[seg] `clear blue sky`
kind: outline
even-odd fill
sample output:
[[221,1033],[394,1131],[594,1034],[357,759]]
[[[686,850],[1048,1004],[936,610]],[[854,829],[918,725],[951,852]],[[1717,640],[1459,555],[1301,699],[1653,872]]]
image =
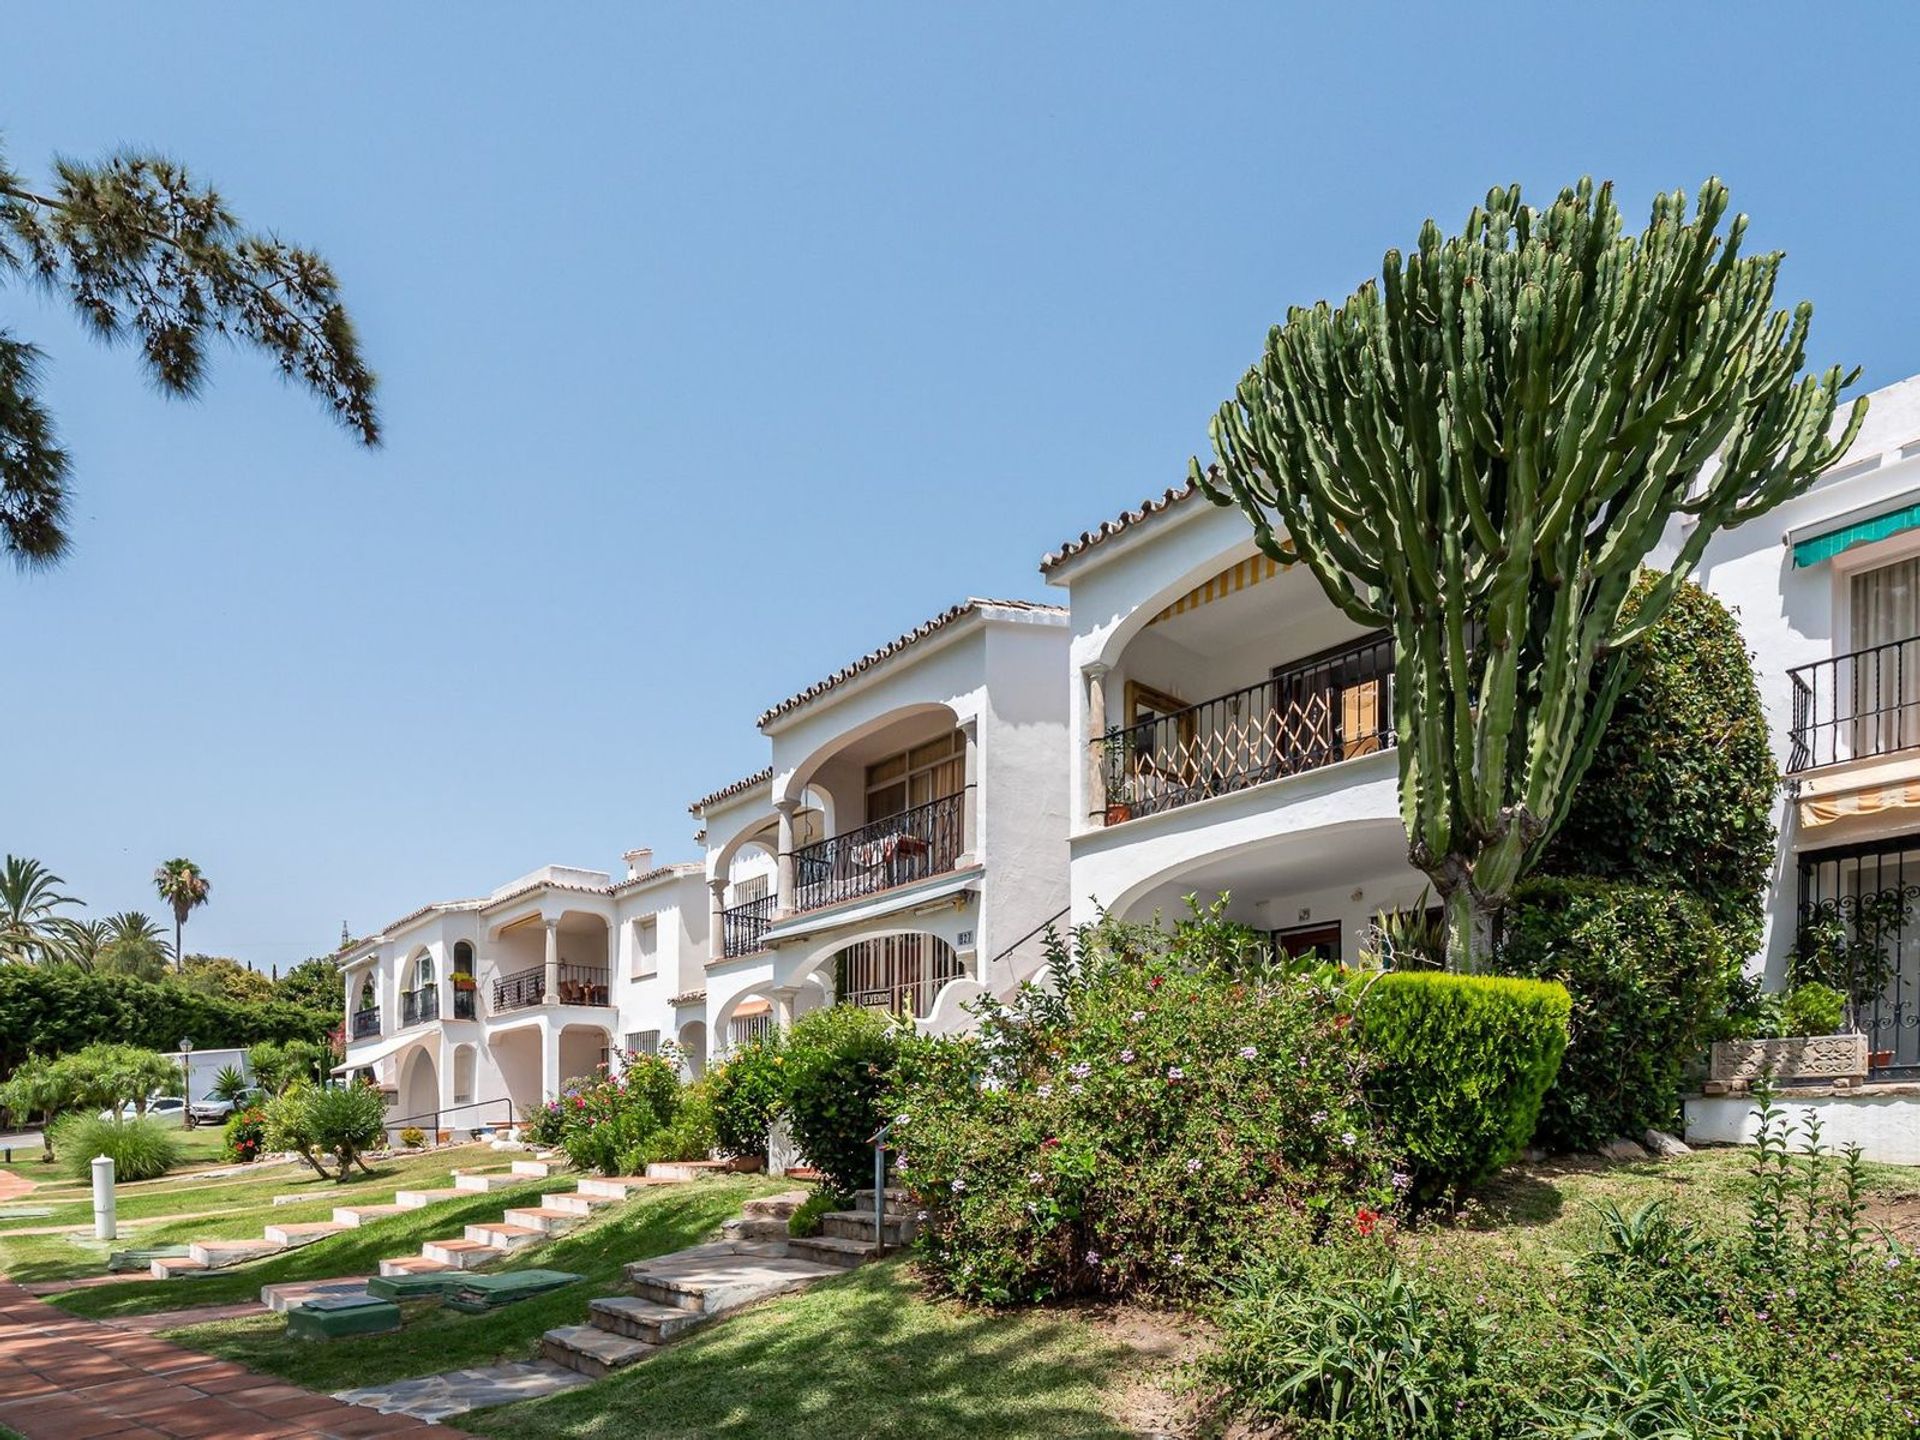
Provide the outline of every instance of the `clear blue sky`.
[[1863,364],[1870,386],[1920,370],[1913,237],[1920,232],[1920,167],[1896,60],[1920,52],[1920,18],[1893,7],[1714,6],[1044,5],[896,6],[96,6],[13,6],[0,50],[0,138],[17,170],[127,144],[165,149],[220,186],[241,214],[333,259],[383,384],[386,448],[363,453],[254,355],[224,357],[202,402],[156,399],[131,356],[86,341],[63,310],[19,289],[0,291],[0,323],[39,342],[79,488],[75,558],[51,575],[0,574],[5,644],[0,847],[45,861],[98,911],[157,907],[148,878],[159,859],[189,854],[214,881],[188,946],[284,965],[432,899],[474,893],[549,860],[612,868],[625,847],[692,856],[688,799],[763,764],[760,709],[966,594],[1042,596],[1036,560],[1058,540],[1181,478],[1209,417],[1288,304],[1343,296],[1431,214],[1454,226],[1492,183],[1518,180],[1540,197],[1585,172],[1615,179],[1636,216],[1654,191],[1725,176],[1760,245],[1787,249],[1786,296],[1816,302],[1815,357]]

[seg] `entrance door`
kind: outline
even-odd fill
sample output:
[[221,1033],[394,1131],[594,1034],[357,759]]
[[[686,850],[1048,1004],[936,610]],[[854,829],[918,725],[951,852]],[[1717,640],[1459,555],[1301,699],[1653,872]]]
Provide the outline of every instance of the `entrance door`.
[[1337,963],[1342,959],[1342,927],[1337,923],[1295,927],[1274,931],[1271,935],[1275,959]]

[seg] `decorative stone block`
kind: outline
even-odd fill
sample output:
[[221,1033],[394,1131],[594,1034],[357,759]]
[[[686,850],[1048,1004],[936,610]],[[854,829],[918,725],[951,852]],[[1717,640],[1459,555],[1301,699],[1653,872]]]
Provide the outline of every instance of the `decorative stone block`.
[[1869,1070],[1868,1038],[1861,1034],[1715,1042],[1711,1047],[1710,1080],[1731,1083],[1756,1081],[1769,1072],[1778,1084],[1864,1080]]

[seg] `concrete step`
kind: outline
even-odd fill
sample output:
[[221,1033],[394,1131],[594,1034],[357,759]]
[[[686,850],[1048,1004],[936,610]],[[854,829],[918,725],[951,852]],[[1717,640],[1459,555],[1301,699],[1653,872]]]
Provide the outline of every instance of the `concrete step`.
[[543,1357],[569,1370],[598,1379],[652,1354],[657,1346],[589,1325],[575,1325],[547,1331],[540,1344]]
[[617,1202],[612,1198],[575,1192],[545,1193],[540,1198],[541,1208],[563,1212],[578,1217],[589,1216],[599,1209]]
[[[889,1186],[884,1193],[885,1197],[883,1207],[887,1213],[906,1213],[917,1214],[920,1207],[907,1190]],[[875,1191],[869,1187],[854,1191],[854,1209],[872,1213]]]
[[458,1197],[468,1193],[459,1189],[450,1187],[437,1189],[407,1190],[399,1191],[394,1198],[394,1203],[399,1209],[408,1210],[422,1208],[441,1201]]
[[583,1217],[571,1211],[540,1206],[507,1209],[502,1218],[507,1224],[532,1230],[543,1236],[557,1235],[581,1223]]
[[154,1259],[150,1264],[149,1273],[156,1279],[165,1280],[208,1270],[209,1268],[204,1262],[187,1257],[167,1257]]
[[759,1242],[784,1242],[789,1236],[788,1223],[786,1219],[749,1216],[742,1216],[723,1222],[721,1229],[723,1237],[732,1241]]
[[583,1176],[577,1181],[576,1188],[579,1195],[614,1200],[622,1200],[635,1191],[652,1186],[673,1182],[652,1179],[642,1176]]
[[189,1243],[189,1256],[206,1268],[220,1268],[279,1253],[288,1247],[284,1244],[263,1239],[254,1241],[222,1240]]
[[482,1172],[478,1173],[459,1173],[454,1176],[454,1186],[456,1190],[469,1193],[487,1193],[524,1184],[528,1178],[505,1172]]
[[743,1219],[775,1219],[785,1222],[809,1197],[809,1191],[798,1190],[750,1200],[742,1206]]
[[272,1312],[283,1313],[309,1299],[350,1297],[367,1294],[365,1280],[347,1278],[334,1280],[291,1282],[263,1286],[260,1293],[260,1303]]
[[736,1173],[730,1162],[719,1161],[652,1162],[646,1166],[645,1174],[647,1178],[676,1181],[690,1181],[715,1175]]
[[701,1313],[635,1296],[615,1296],[593,1300],[589,1306],[589,1322],[596,1327],[632,1339],[642,1340],[651,1345],[661,1345],[673,1336],[704,1322],[708,1317]]
[[880,1248],[869,1240],[857,1240],[824,1236],[790,1240],[789,1252],[794,1258],[817,1264],[836,1266],[843,1269],[851,1269],[881,1254]]
[[557,1161],[541,1158],[517,1159],[511,1162],[510,1170],[512,1175],[522,1177],[545,1178],[566,1167],[567,1162],[563,1160]]
[[449,1268],[466,1269],[477,1268],[501,1257],[505,1251],[469,1237],[455,1239],[451,1238],[425,1242],[421,1250],[422,1256]]
[[503,1253],[536,1243],[546,1237],[542,1231],[529,1226],[503,1220],[498,1222],[468,1225],[464,1232],[467,1240]]
[[[869,1242],[875,1238],[875,1217],[871,1211],[854,1210],[828,1213],[821,1217],[823,1234],[828,1237]],[[881,1216],[881,1236],[890,1248],[899,1248],[910,1242],[918,1228],[909,1216],[895,1212]]]
[[332,1213],[334,1224],[347,1228],[355,1228],[390,1215],[399,1214],[412,1207],[404,1206],[396,1202],[389,1204],[375,1204],[335,1207]]
[[801,1286],[833,1273],[835,1268],[790,1256],[788,1244],[758,1244],[721,1241],[626,1265],[624,1273],[629,1290],[640,1298],[691,1312],[712,1315],[764,1297]]
[[460,1268],[455,1265],[423,1255],[416,1255],[380,1260],[378,1273],[382,1276],[394,1276],[437,1272]]
[[265,1239],[286,1248],[304,1245],[341,1233],[351,1227],[337,1222],[310,1222],[306,1223],[275,1224],[266,1226],[264,1232]]

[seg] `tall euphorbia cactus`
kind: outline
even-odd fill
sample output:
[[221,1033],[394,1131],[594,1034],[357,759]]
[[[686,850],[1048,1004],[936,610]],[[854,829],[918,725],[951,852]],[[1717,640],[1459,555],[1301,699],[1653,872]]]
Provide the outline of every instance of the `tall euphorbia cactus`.
[[[1557,827],[1626,677],[1624,652],[1657,618],[1716,532],[1760,515],[1804,489],[1850,445],[1866,410],[1862,398],[1836,433],[1840,395],[1859,373],[1801,377],[1812,307],[1771,309],[1780,255],[1741,256],[1744,215],[1717,234],[1729,197],[1717,179],[1702,187],[1690,222],[1684,192],[1657,197],[1644,232],[1626,235],[1609,187],[1584,180],[1543,211],[1523,205],[1518,187],[1494,190],[1453,238],[1428,221],[1412,256],[1388,251],[1381,274],[1338,307],[1294,308],[1209,428],[1219,463],[1193,477],[1214,502],[1242,507],[1267,555],[1308,564],[1334,603],[1361,624],[1390,627],[1396,646],[1393,704],[1409,855],[1447,902],[1451,967],[1476,969],[1491,919],[1536,848]],[[1625,624],[1620,613],[1632,579],[1677,516],[1688,516],[1672,566]]]

